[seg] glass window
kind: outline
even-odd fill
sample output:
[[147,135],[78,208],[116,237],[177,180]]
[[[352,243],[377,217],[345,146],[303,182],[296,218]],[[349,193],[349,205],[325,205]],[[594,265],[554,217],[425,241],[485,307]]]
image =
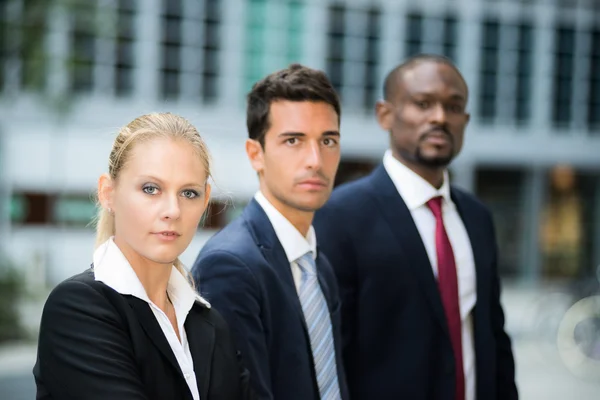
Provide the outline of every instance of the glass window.
[[596,186],[600,183],[599,174],[590,172],[586,173],[577,171],[568,165],[560,165],[555,167],[548,172],[546,201],[541,211],[540,246],[542,254],[543,277],[551,279],[572,278],[584,277],[595,269],[593,257],[593,240],[595,233],[593,224],[595,213],[599,211],[595,209],[597,191]]
[[552,115],[553,123],[557,126],[567,126],[571,121],[571,107],[573,87],[574,58],[575,38],[575,31],[572,27],[560,26],[554,31],[555,37],[554,72],[553,77],[553,111]]
[[266,67],[265,52],[264,45],[266,38],[267,3],[266,0],[248,0],[246,27],[246,52],[245,56],[246,60],[246,77],[245,90],[249,89],[257,81],[262,78]]
[[86,227],[91,223],[97,212],[96,206],[90,194],[84,194],[80,195],[62,195],[55,200],[53,210],[53,222],[59,225],[75,227]]
[[484,73],[480,75],[479,100],[479,115],[483,122],[492,120],[494,118],[496,110],[497,77],[495,73]]
[[597,135],[600,135],[600,28],[596,27],[591,33],[590,41],[589,64],[589,70],[590,74],[589,78],[588,95],[588,114],[587,118],[588,126],[591,132]]
[[226,202],[218,200],[211,200],[206,211],[205,212],[199,225],[200,229],[219,229],[224,228],[228,221],[226,217],[228,208]]
[[218,81],[220,66],[219,58],[221,45],[221,2],[218,0],[206,0],[204,10],[204,32],[203,59],[202,98],[204,102],[211,102],[217,99],[218,93]]
[[222,228],[231,222],[241,214],[248,203],[247,201],[227,199],[212,199],[199,225],[199,229],[204,229],[217,230]]
[[163,0],[162,27],[162,38],[161,51],[162,55],[161,68],[161,94],[163,98],[175,98],[179,96],[180,90],[181,58],[182,36],[182,0]]
[[488,122],[493,120],[496,115],[497,79],[499,68],[500,25],[498,20],[487,17],[482,24],[481,51],[480,62],[479,85],[479,116],[483,122]]
[[25,197],[21,194],[16,194],[11,197],[9,206],[10,220],[12,223],[16,223],[18,224],[23,222],[26,218],[28,210],[27,207],[27,201]]
[[133,70],[135,66],[134,58],[135,32],[135,18],[136,0],[119,0],[117,12],[117,20],[115,70],[115,93],[119,96],[123,96],[130,95],[133,89]]
[[358,179],[367,175],[371,173],[378,163],[369,160],[353,159],[348,159],[346,158],[341,160],[339,166],[335,180],[334,185],[335,186]]
[[77,0],[74,5],[70,10],[71,22],[70,42],[71,50],[71,60],[70,88],[73,93],[80,93],[92,91],[93,85],[93,77],[96,47],[96,5],[94,0]]
[[422,44],[423,22],[423,14],[416,12],[411,12],[406,16],[405,53],[405,58],[421,53]]
[[327,73],[342,100],[348,107],[369,110],[373,109],[377,97],[378,83],[378,67],[380,58],[381,20],[381,9],[375,6],[350,8],[337,4],[329,7],[329,26],[327,40],[328,51],[327,56]]
[[443,54],[447,57],[451,59],[455,59],[456,54],[457,42],[457,27],[458,25],[456,16],[449,15],[444,18],[443,48]]
[[55,201],[55,196],[51,194],[38,192],[23,192],[21,193],[14,193],[11,202],[11,216],[12,222],[16,223],[40,225],[50,224],[52,221],[52,216],[51,212]]
[[367,22],[367,41],[364,58],[366,65],[364,72],[364,96],[363,105],[366,110],[372,110],[378,97],[377,94],[379,87],[377,72],[378,65],[380,57],[380,29],[381,11],[377,8],[372,8],[368,11]]
[[47,36],[47,17],[49,9],[49,3],[32,0],[24,0],[23,4],[21,24],[21,42],[20,57],[22,62],[21,73],[21,85],[24,89],[41,90],[45,87],[46,81],[47,57],[44,43]]
[[532,89],[533,59],[533,24],[524,20],[517,26],[518,34],[517,44],[518,49],[516,73],[516,94],[514,115],[515,119],[518,123],[523,123],[529,120],[531,115],[531,97]]
[[346,26],[345,22],[346,10],[345,6],[341,5],[334,5],[329,7],[329,18],[327,38],[327,68],[328,76],[340,97],[343,97],[343,82],[344,78],[343,73],[344,51],[346,32]]
[[524,171],[516,169],[508,169],[486,167],[476,170],[476,194],[490,209],[493,217],[498,245],[498,263],[499,273],[504,277],[509,276],[514,277],[522,273],[523,266],[522,264],[521,243],[523,239],[524,222],[523,199]]
[[304,11],[304,6],[302,2],[298,0],[291,0],[288,4],[287,16],[288,24],[288,41],[286,47],[286,58],[288,64],[300,61],[302,56],[302,42],[303,24],[305,16]]
[[8,3],[4,1],[0,1],[0,92],[4,91],[5,81],[5,76],[6,72],[5,67],[6,63],[10,56],[11,51],[9,42],[8,38],[12,36],[14,28],[9,22],[10,20],[8,14]]

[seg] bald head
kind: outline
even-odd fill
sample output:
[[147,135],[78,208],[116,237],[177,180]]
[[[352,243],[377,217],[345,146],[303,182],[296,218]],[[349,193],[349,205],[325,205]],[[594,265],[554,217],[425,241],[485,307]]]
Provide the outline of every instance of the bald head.
[[450,59],[441,55],[431,54],[420,54],[411,57],[388,73],[384,81],[383,92],[385,101],[393,101],[396,97],[399,87],[399,83],[403,80],[406,73],[418,65],[429,62],[443,64],[452,68],[458,75],[464,86],[465,92],[468,93],[468,87],[464,78],[458,69]]

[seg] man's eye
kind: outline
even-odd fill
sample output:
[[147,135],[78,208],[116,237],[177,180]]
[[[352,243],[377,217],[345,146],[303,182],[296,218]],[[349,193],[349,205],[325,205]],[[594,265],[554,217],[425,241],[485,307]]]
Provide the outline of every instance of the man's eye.
[[460,105],[451,105],[449,108],[451,112],[456,113],[462,113],[463,111],[463,107]]
[[285,141],[289,144],[296,144],[297,140],[296,138],[290,138]]

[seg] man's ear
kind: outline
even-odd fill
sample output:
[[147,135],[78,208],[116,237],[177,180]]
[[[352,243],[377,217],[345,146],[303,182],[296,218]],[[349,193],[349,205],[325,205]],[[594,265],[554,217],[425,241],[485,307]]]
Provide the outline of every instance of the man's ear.
[[383,130],[387,132],[391,131],[393,124],[393,120],[394,114],[393,105],[385,100],[381,100],[376,103],[375,110],[377,119],[380,126]]
[[100,176],[98,182],[98,199],[100,204],[104,209],[109,210],[109,209],[114,210],[113,204],[114,188],[114,182],[109,174],[105,173]]
[[264,168],[264,150],[262,145],[257,140],[251,139],[247,139],[245,147],[247,155],[253,168],[256,172],[260,174]]

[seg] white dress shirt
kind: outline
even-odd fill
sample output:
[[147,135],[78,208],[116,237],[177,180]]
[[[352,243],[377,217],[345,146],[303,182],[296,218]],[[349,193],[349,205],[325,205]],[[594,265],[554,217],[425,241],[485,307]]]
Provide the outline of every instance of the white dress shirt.
[[263,209],[272,225],[277,236],[285,252],[287,258],[289,262],[296,289],[299,290],[302,271],[296,261],[298,259],[308,252],[312,250],[312,257],[316,260],[316,236],[313,226],[311,225],[305,238],[292,224],[292,223],[279,212],[267,199],[260,191],[255,194],[255,199]]
[[438,274],[437,257],[435,238],[436,220],[426,203],[431,199],[438,196],[442,196],[442,211],[445,228],[453,250],[457,270],[460,310],[462,325],[462,337],[463,363],[465,378],[465,392],[466,400],[475,400],[475,357],[472,318],[472,311],[476,303],[476,276],[474,258],[468,234],[455,206],[450,196],[450,187],[448,173],[444,173],[444,183],[438,190],[421,177],[393,157],[389,149],[385,154],[383,160],[383,165],[409,210],[421,237],[436,278]]
[[112,238],[98,247],[94,253],[93,260],[93,268],[95,280],[102,282],[121,294],[134,296],[148,303],[168,342],[177,360],[194,400],[200,399],[193,362],[184,325],[187,316],[195,301],[199,301],[210,308],[209,303],[197,294],[184,277],[173,265],[167,288],[167,292],[173,304],[177,320],[177,324],[181,339],[180,341],[169,319],[163,311],[151,301],[133,269]]

